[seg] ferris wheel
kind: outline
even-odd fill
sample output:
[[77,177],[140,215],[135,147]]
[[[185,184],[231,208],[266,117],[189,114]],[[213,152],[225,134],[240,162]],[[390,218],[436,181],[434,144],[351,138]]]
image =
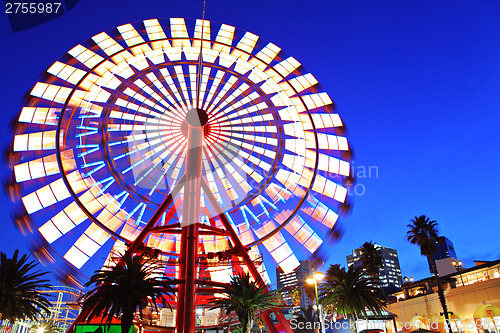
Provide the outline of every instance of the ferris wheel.
[[[76,46],[48,68],[46,75],[36,83],[19,115],[14,138],[11,161],[15,182],[10,191],[18,198],[24,213],[16,219],[24,232],[36,239],[37,250],[59,265],[72,268],[68,280],[77,279],[78,274],[88,275],[122,250],[149,251],[170,263],[170,276],[191,281],[195,291],[202,276],[216,283],[228,282],[234,273],[245,269],[264,281],[268,280],[264,262],[275,261],[287,274],[319,248],[331,232],[347,202],[347,186],[351,180],[348,145],[341,120],[332,101],[312,74],[306,72],[301,64],[274,44],[232,26],[207,21],[173,18],[163,20],[152,19],[125,25],[98,34]],[[179,293],[189,294],[189,283],[179,285]],[[201,300],[186,300],[186,307]]]

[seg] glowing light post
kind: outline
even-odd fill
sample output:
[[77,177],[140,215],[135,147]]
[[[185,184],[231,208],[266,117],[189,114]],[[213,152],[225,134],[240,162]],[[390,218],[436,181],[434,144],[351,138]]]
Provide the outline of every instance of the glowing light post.
[[315,292],[315,298],[317,310],[318,318],[319,324],[320,322],[321,332],[325,333],[324,325],[323,321],[322,308],[319,303],[318,296],[318,287],[317,289],[318,282],[324,278],[324,274],[319,272],[317,273],[316,273],[311,277],[306,280],[309,284],[314,284]]
[[463,286],[464,286],[463,279],[461,273],[462,268],[463,270],[462,263],[461,261],[456,262],[458,261],[453,261],[452,264],[455,268],[458,271],[456,272],[460,272],[459,274],[461,279],[462,285]]

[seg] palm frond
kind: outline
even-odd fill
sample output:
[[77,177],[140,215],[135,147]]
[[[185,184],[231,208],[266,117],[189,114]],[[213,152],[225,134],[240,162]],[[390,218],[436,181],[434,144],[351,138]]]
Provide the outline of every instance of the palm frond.
[[0,313],[2,313],[2,319],[7,319],[12,322],[18,319],[28,319],[35,320],[37,316],[44,314],[49,315],[50,313],[49,307],[51,305],[48,299],[49,295],[41,291],[44,289],[51,289],[51,285],[48,284],[49,280],[41,278],[48,273],[35,270],[38,264],[34,261],[28,262],[29,256],[25,254],[19,257],[19,251],[15,250],[12,258],[7,258],[6,253],[0,252]]
[[102,317],[104,321],[111,322],[113,317],[128,316],[132,316],[137,309],[142,314],[142,310],[148,306],[152,307],[158,312],[157,302],[164,306],[169,305],[166,296],[171,297],[167,292],[172,292],[168,279],[164,273],[165,266],[157,259],[148,257],[144,254],[132,256],[127,252],[116,260],[115,264],[96,271],[94,273],[85,287],[95,286],[94,288],[86,293],[82,297],[82,308],[89,312],[87,317],[87,321],[96,317]]
[[367,316],[367,311],[377,314],[381,314],[386,305],[384,295],[382,291],[378,286],[376,279],[369,277],[365,277],[362,269],[351,266],[346,270],[338,265],[332,265],[327,272],[325,281],[320,284],[319,289],[319,299],[321,304],[326,307],[333,307],[337,313],[342,315],[347,318],[354,319]]

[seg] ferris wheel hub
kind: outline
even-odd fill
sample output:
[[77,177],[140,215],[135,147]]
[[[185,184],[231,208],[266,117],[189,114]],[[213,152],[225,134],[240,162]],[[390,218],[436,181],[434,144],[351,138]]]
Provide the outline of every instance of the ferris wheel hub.
[[201,127],[207,124],[208,120],[208,115],[205,110],[197,108],[191,108],[186,114],[186,120],[188,124],[194,127]]

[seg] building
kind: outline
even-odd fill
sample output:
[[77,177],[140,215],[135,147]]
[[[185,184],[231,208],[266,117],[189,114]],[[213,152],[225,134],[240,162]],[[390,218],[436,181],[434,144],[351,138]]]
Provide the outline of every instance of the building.
[[[456,260],[457,256],[452,242],[447,238],[441,235],[436,242],[437,251],[433,254],[432,259],[436,262],[443,259],[449,258],[452,260],[442,261],[447,263]],[[432,277],[434,275],[432,270],[432,266],[429,258],[427,258],[430,272]],[[445,272],[450,267],[446,268],[444,263],[442,269],[444,274],[442,274],[438,268],[438,273],[441,275],[446,275]]]
[[293,308],[294,302],[292,290],[296,289],[299,290],[301,302],[300,307],[306,309],[314,303],[309,297],[308,290],[303,287],[307,284],[306,280],[314,274],[317,270],[317,263],[313,261],[308,260],[304,261],[300,261],[300,266],[296,268],[293,272],[286,274],[283,271],[279,266],[276,268],[277,288],[283,292],[283,304],[292,306],[285,314],[295,314],[295,309]]
[[[71,325],[77,317],[80,309],[78,301],[82,294],[80,290],[65,286],[55,286],[50,289],[44,288],[40,290],[47,295],[47,299],[50,301],[49,311],[50,309],[50,316],[46,317],[39,317],[40,320],[52,320],[57,325],[61,332],[65,332]],[[27,319],[28,320],[19,320],[13,323],[5,320],[0,320],[0,333],[28,333],[33,325],[37,323],[36,321],[32,321]]]
[[[380,249],[383,262],[383,267],[380,268],[378,277],[386,294],[392,293],[400,289],[402,285],[402,277],[398,257],[397,250],[374,244],[376,249]],[[352,265],[356,268],[362,266],[361,257],[361,247],[352,251],[352,255],[348,255],[346,258],[348,267]]]
[[[460,269],[451,274],[441,277],[441,283],[443,287],[448,309],[451,326],[453,332],[470,333],[479,333],[498,332],[498,324],[500,320],[500,260],[489,262],[476,262],[476,266],[466,269]],[[444,322],[441,305],[439,299],[435,279],[431,277],[419,281],[407,282],[402,286],[402,291],[392,295],[394,302],[387,305],[387,310],[396,314],[397,318],[398,331],[410,332],[419,328],[428,329],[445,333]]]

